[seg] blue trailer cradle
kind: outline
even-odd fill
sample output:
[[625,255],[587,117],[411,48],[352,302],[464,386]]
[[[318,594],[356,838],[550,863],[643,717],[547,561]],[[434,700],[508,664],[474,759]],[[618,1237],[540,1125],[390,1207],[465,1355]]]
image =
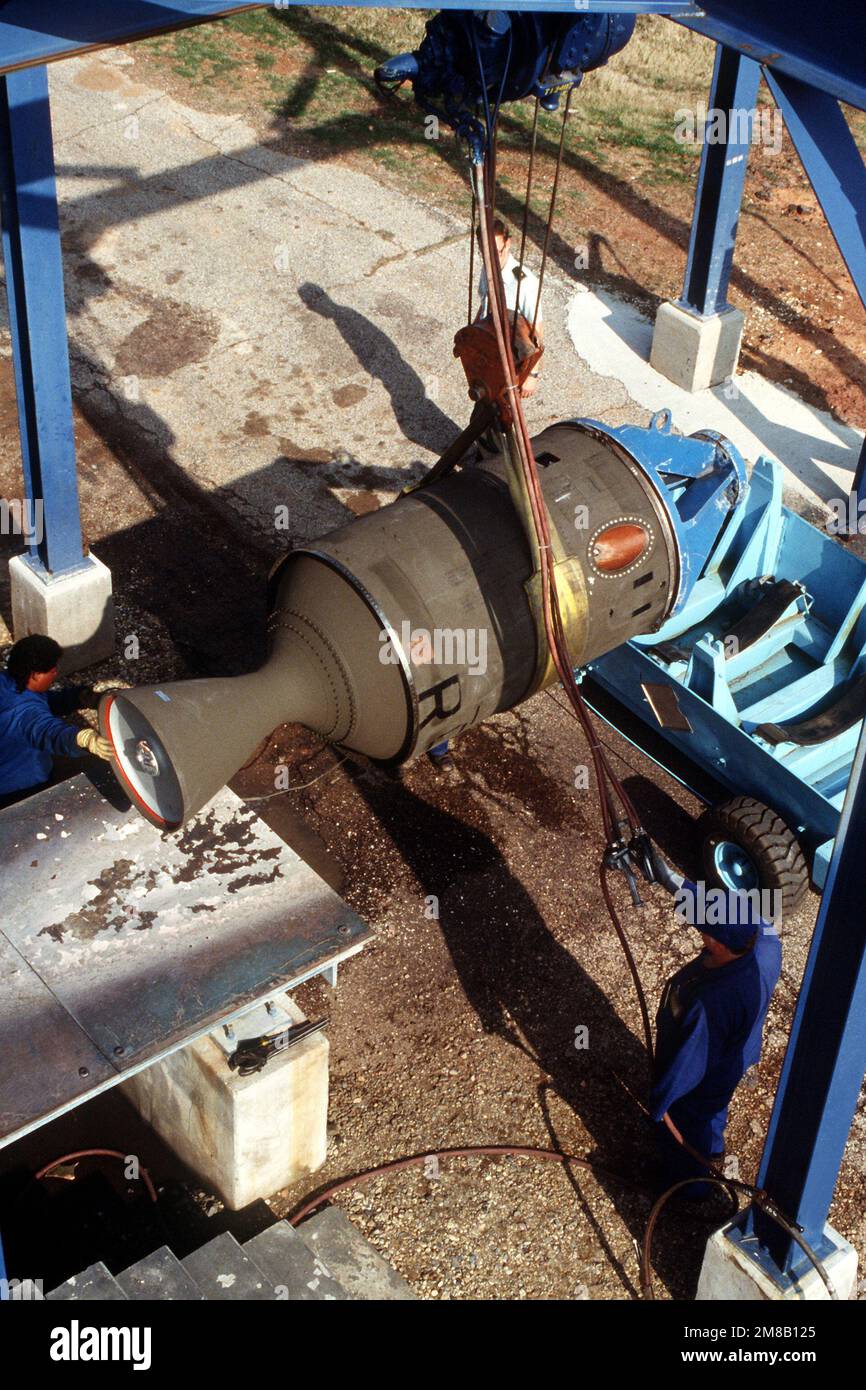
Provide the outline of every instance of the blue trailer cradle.
[[[817,890],[824,886],[866,705],[866,564],[839,542],[783,505],[781,464],[762,455],[752,467],[745,504],[734,510],[727,528],[686,604],[654,634],[630,641],[582,670],[582,688],[590,708],[711,806],[702,818],[704,877],[717,886],[778,891],[783,912],[797,907],[811,879]],[[655,418],[661,433],[670,429],[667,411]],[[667,480],[675,498],[678,480],[672,473]]]

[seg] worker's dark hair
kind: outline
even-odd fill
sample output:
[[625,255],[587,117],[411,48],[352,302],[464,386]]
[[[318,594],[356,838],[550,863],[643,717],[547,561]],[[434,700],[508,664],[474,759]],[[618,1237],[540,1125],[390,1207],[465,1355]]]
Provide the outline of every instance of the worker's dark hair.
[[[757,939],[758,934],[757,930],[753,935],[740,949],[736,950],[729,946],[728,948],[735,957],[739,958],[746,955],[749,951],[753,949]],[[712,931],[707,933],[712,936]]]
[[13,645],[7,657],[6,668],[8,673],[17,683],[19,690],[24,689],[30,676],[34,673],[43,673],[51,670],[56,666],[62,653],[62,648],[53,638],[39,634],[34,634],[21,639]]
[[[493,231],[494,237],[498,235],[503,237],[506,242],[511,238],[511,232],[507,223],[502,219],[498,217],[493,220]],[[476,229],[480,238],[480,222]]]

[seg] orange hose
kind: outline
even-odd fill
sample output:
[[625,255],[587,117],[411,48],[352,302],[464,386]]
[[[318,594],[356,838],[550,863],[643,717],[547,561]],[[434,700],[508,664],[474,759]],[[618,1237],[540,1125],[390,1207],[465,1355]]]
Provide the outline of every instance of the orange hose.
[[[110,1157],[125,1162],[129,1155],[114,1150],[99,1148],[91,1148],[66,1154],[56,1159],[38,1171],[34,1177],[34,1181],[38,1181],[51,1174],[54,1169],[62,1164],[83,1158],[92,1157]],[[140,1165],[139,1172],[151,1199],[155,1203],[159,1200],[148,1170]]]

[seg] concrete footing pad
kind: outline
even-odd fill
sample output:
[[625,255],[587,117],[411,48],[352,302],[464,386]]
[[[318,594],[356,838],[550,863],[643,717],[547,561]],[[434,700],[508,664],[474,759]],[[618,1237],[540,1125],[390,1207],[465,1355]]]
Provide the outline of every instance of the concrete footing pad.
[[9,561],[14,640],[36,633],[53,637],[65,651],[59,668],[63,674],[80,670],[112,655],[114,651],[114,618],[111,574],[108,568],[93,555],[88,556],[80,568],[70,573],[53,577],[39,572],[30,563],[27,556],[19,555]]
[[[782,1285],[752,1259],[742,1246],[727,1237],[733,1226],[729,1225],[714,1233],[707,1244],[695,1301],[735,1300],[744,1301],[826,1301],[830,1299],[829,1291],[815,1268],[811,1266],[797,1279]],[[824,1236],[831,1249],[822,1256],[822,1264],[839,1300],[849,1300],[855,1291],[857,1280],[857,1254],[851,1245],[828,1225],[824,1229]]]
[[268,1196],[321,1167],[326,1157],[329,1043],[323,1033],[314,1034],[271,1057],[262,1070],[246,1077],[228,1067],[228,1058],[240,1039],[278,1032],[305,1017],[287,995],[281,995],[269,1014],[263,1005],[234,1023],[232,1040],[222,1028],[194,1042],[130,1078],[121,1089],[145,1119],[189,1167],[234,1211]]
[[737,366],[744,324],[744,314],[732,306],[718,314],[706,317],[696,315],[669,301],[661,305],[657,314],[653,336],[650,363],[653,368],[684,389],[692,392],[725,382],[734,376]]

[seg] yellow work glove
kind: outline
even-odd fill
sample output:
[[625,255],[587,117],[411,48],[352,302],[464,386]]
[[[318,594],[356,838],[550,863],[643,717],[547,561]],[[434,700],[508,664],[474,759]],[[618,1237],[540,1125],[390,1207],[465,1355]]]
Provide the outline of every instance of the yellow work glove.
[[113,750],[110,740],[101,736],[95,731],[88,728],[77,733],[76,742],[80,748],[106,761],[111,760]]

